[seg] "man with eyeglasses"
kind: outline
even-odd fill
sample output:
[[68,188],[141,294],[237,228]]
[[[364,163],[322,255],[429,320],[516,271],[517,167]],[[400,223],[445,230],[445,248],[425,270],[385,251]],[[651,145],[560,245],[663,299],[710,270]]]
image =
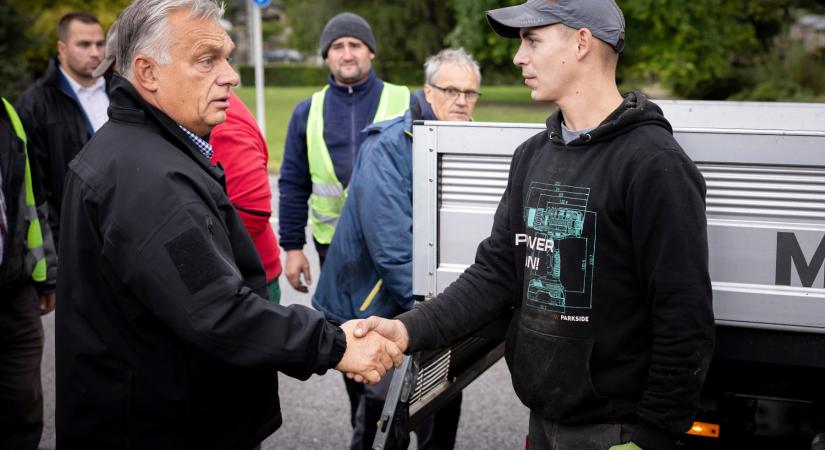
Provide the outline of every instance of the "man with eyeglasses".
[[[420,120],[470,121],[478,99],[481,77],[478,65],[471,56],[461,48],[443,50],[425,62],[426,83],[423,90],[417,92],[412,106],[405,116],[370,126],[355,163],[348,196],[312,302],[330,320],[341,321],[372,316],[392,317],[412,308],[412,121]],[[377,386],[366,386],[345,378],[348,393],[357,418],[350,449],[370,449],[391,378],[388,374]],[[444,406],[433,418],[416,429],[420,449],[453,449],[460,412],[461,396]]]

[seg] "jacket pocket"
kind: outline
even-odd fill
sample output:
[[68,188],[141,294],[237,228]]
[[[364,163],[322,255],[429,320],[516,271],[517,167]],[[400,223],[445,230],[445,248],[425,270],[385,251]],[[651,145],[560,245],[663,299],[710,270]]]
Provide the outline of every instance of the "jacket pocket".
[[585,411],[603,402],[606,397],[597,393],[593,386],[589,367],[594,345],[594,341],[545,334],[528,328],[519,323],[508,360],[513,379],[513,384],[516,393],[525,405],[547,419],[557,421],[573,421]]

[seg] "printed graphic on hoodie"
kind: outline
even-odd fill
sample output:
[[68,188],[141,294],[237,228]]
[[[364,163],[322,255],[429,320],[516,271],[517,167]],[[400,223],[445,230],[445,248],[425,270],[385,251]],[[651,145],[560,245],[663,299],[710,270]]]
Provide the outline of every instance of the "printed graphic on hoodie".
[[516,235],[516,245],[526,245],[528,249],[525,264],[527,287],[527,305],[561,314],[559,320],[587,321],[592,304],[592,292],[596,242],[596,212],[587,210],[590,188],[531,182],[524,212],[524,218],[527,231],[526,235]]

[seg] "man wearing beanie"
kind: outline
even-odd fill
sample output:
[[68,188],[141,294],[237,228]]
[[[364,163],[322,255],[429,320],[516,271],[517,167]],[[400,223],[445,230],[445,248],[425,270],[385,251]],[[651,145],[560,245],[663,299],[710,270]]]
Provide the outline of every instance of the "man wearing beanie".
[[502,314],[513,311],[505,352],[516,394],[530,410],[529,436],[531,449],[672,450],[679,435],[690,429],[713,349],[714,325],[708,264],[704,179],[676,141],[660,108],[637,91],[621,95],[614,80],[618,57],[624,46],[625,25],[622,12],[613,0],[529,0],[525,4],[488,11],[487,18],[496,34],[522,41],[514,59],[534,100],[556,103],[560,108],[547,121],[547,128],[515,149],[507,187],[496,212],[490,237],[480,244],[474,262],[444,293],[391,320],[370,317],[356,328],[379,331],[408,353],[449,345]]
[[309,215],[314,243],[322,266],[344,203],[355,157],[364,137],[362,130],[371,124],[403,115],[409,106],[410,94],[406,87],[393,85],[377,78],[371,69],[377,46],[371,27],[363,18],[353,13],[345,12],[335,16],[326,24],[320,39],[321,54],[330,70],[328,85],[297,105],[294,110],[288,127],[279,183],[279,241],[287,254],[284,273],[291,286],[296,290],[307,292],[306,284],[311,284],[310,264],[303,252],[305,241],[305,227]]

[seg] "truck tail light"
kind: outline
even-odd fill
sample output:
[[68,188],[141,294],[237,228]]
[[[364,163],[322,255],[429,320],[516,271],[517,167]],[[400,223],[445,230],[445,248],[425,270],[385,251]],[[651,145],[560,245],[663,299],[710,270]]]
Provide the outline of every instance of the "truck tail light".
[[711,423],[703,422],[694,422],[691,428],[686,434],[711,438],[719,438],[720,432],[720,425]]

